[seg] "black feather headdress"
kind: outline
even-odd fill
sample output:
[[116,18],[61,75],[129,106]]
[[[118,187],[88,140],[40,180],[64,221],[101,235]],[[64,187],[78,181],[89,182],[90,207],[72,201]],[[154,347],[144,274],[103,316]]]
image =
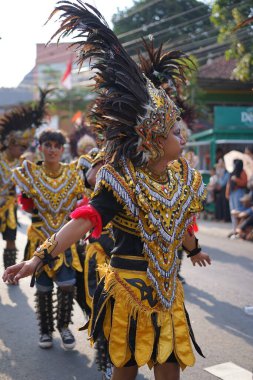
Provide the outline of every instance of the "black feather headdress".
[[[76,41],[69,46],[75,48],[78,53],[77,62],[80,68],[85,60],[90,60],[92,69],[94,74],[95,88],[99,94],[92,109],[97,128],[103,131],[106,142],[106,155],[108,160],[118,161],[122,155],[128,157],[138,166],[146,164],[150,158],[157,159],[162,153],[156,142],[156,137],[160,135],[166,135],[178,116],[178,110],[162,88],[156,88],[155,83],[148,79],[124,49],[114,33],[109,28],[103,16],[92,6],[78,0],[74,3],[66,0],[58,2],[56,7],[49,18],[53,17],[56,13],[61,12],[60,16],[61,26],[52,37],[50,41],[58,35],[58,42],[62,37],[66,37],[73,33]],[[170,113],[170,120],[167,119]]]
[[46,95],[53,90],[44,90],[40,89],[40,97],[39,101],[31,105],[24,105],[13,108],[12,110],[4,114],[0,121],[0,149],[5,150],[11,142],[13,143],[27,146],[33,139],[36,128],[41,125],[46,114]]
[[187,54],[179,50],[173,50],[168,52],[164,52],[162,43],[156,50],[155,48],[153,39],[149,44],[144,38],[143,41],[143,45],[145,53],[145,57],[140,51],[138,55],[141,69],[146,76],[153,82],[156,87],[162,86],[166,87],[170,87],[170,90],[177,89],[181,85],[185,85],[187,78],[187,72],[195,68],[195,64],[194,63]]
[[156,87],[161,86],[165,89],[166,93],[172,98],[174,102],[180,110],[182,119],[191,130],[195,119],[196,119],[196,114],[194,106],[193,106],[180,95],[181,89],[187,82],[187,73],[196,69],[196,65],[187,54],[179,50],[166,52],[163,51],[163,45],[161,44],[159,48],[155,49],[153,40],[149,43],[143,39],[143,43],[145,54],[139,53],[139,57],[140,67],[144,74],[154,83]]

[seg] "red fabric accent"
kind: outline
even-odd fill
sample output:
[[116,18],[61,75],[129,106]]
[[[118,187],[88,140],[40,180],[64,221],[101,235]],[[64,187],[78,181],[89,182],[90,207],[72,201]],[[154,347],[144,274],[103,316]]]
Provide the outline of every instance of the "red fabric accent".
[[27,212],[29,212],[33,210],[34,208],[34,203],[32,199],[33,198],[27,198],[22,196],[24,195],[20,194],[18,196],[18,204],[20,204],[23,210]]
[[77,207],[79,207],[83,206],[88,205],[89,199],[85,196],[83,196],[83,198],[77,202]]
[[194,232],[198,232],[199,231],[198,226],[196,220],[196,216],[194,216],[193,219],[192,223],[188,226],[187,231],[192,237],[194,234]]
[[90,205],[83,205],[85,206],[77,207],[70,215],[71,218],[74,219],[82,218],[90,220],[92,224],[94,229],[93,230],[91,236],[95,238],[99,238],[101,234],[102,230],[102,219],[100,215],[97,210]]

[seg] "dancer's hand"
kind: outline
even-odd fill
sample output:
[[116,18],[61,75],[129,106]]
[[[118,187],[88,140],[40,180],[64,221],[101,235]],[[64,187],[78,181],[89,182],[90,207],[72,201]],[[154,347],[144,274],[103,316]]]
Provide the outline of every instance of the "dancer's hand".
[[202,266],[206,266],[207,264],[211,265],[211,260],[208,254],[205,253],[201,251],[201,252],[196,255],[192,256],[191,259],[193,266],[195,266],[197,264],[202,267]]
[[14,284],[18,284],[19,279],[26,277],[33,274],[35,270],[39,263],[43,264],[42,263],[41,261],[38,257],[34,257],[27,261],[22,261],[22,262],[9,267],[6,269],[2,277],[3,281],[6,282]]

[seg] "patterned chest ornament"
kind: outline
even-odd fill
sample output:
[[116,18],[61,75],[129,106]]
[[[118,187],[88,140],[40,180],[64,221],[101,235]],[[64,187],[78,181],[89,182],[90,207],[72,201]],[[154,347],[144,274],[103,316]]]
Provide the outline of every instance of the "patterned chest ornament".
[[22,169],[16,170],[14,173],[14,177],[17,184],[27,195],[33,199],[36,208],[46,227],[46,236],[50,236],[52,233],[56,233],[66,222],[66,218],[73,209],[79,196],[84,192],[84,185],[80,174],[76,168],[76,164],[61,164],[61,170],[58,177],[55,178],[48,175],[42,166],[33,164],[27,161],[25,161]]
[[[181,162],[177,168],[177,163],[168,168],[168,179],[167,183],[159,183],[155,181],[143,170],[135,170],[132,164],[122,159],[124,178],[120,175],[109,165],[103,168],[98,174],[98,180],[100,183],[95,191],[99,191],[99,186],[105,186],[113,191],[116,198],[120,202],[124,204],[124,208],[128,214],[137,222],[137,227],[139,235],[143,242],[143,253],[148,263],[147,276],[151,280],[152,286],[155,290],[161,303],[165,309],[171,308],[176,292],[176,282],[178,263],[177,250],[181,246],[184,233],[188,226],[192,223],[193,215],[191,212],[192,205],[196,203],[196,198],[201,198],[205,192],[203,183],[200,175],[195,175],[193,170],[191,170],[185,160],[180,160]],[[184,166],[184,175],[180,174],[181,166]]]
[[0,165],[0,189],[1,187],[0,193],[0,197],[1,195],[5,196],[9,194],[9,190],[13,188],[12,175],[13,175],[12,170],[19,165],[19,161],[20,160],[16,159],[12,161],[9,161],[5,153],[4,152],[1,156]]

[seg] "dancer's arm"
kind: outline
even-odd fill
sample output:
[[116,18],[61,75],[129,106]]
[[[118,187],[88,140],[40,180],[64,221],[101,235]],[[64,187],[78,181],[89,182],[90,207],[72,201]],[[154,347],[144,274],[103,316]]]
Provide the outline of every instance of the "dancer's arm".
[[[197,264],[202,267],[202,266],[206,266],[206,264],[212,265],[211,264],[211,260],[209,256],[209,255],[202,251],[198,245],[198,241],[195,236],[194,234],[190,234],[187,230],[184,236],[183,245],[183,249],[186,251],[188,258],[189,256],[194,266]],[[199,253],[196,254],[196,252],[192,257],[190,253],[194,251],[196,249],[200,249]]]
[[[59,253],[63,252],[74,243],[83,237],[92,227],[91,221],[87,219],[80,218],[78,219],[73,219],[69,222],[59,231],[55,237],[55,241],[56,243],[54,248],[50,254],[52,257],[56,257]],[[40,258],[34,255],[30,260],[21,262],[21,263],[8,267],[5,271],[3,275],[3,281],[12,281],[17,284],[20,278],[26,277],[33,274],[37,267],[41,262]]]

